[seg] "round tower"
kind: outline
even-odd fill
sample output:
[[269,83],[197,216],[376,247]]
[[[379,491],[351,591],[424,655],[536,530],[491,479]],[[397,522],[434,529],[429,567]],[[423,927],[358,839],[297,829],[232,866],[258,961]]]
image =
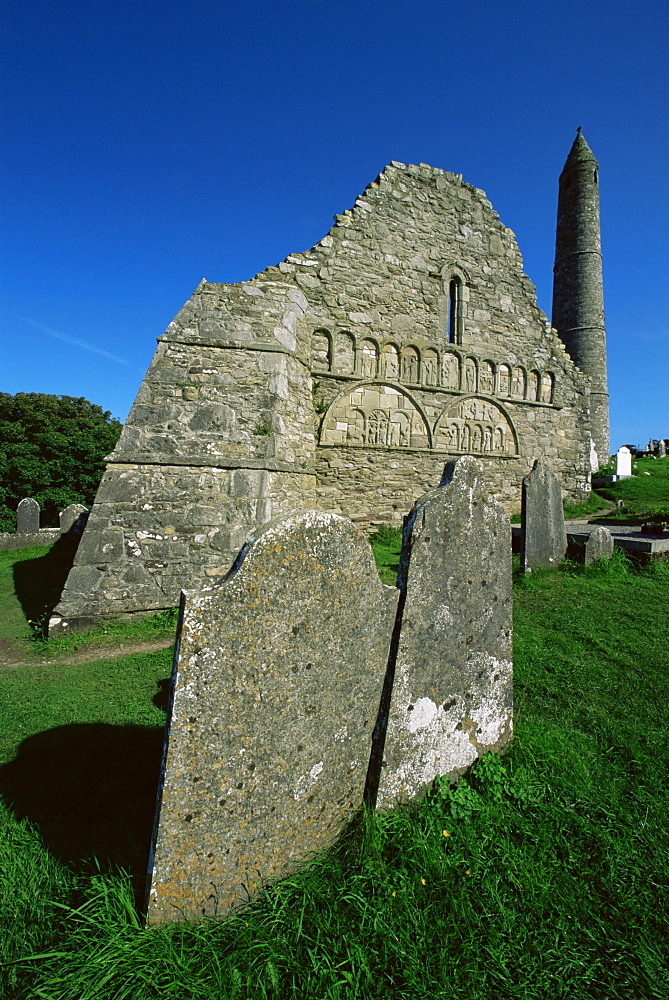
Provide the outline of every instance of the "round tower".
[[600,464],[606,462],[609,456],[609,416],[606,357],[606,335],[604,319],[598,176],[598,164],[583,135],[580,126],[559,179],[559,184],[552,312],[552,322],[573,361],[590,379],[590,408],[591,434]]

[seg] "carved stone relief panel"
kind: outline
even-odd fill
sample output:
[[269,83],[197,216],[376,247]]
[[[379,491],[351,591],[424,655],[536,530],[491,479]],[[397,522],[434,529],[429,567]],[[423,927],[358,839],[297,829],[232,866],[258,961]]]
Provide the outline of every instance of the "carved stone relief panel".
[[455,350],[447,349],[443,351],[435,345],[428,344],[419,348],[411,343],[401,347],[395,342],[380,342],[369,336],[357,339],[348,331],[339,331],[333,337],[327,330],[316,330],[312,337],[312,369],[315,373],[331,371],[334,376],[342,375],[371,380],[381,379],[434,389],[444,389],[471,395],[480,394],[518,401],[525,401],[547,405],[555,404],[556,377],[554,372],[529,371],[521,364],[500,363],[472,355],[465,356]]
[[458,355],[448,352],[443,355],[442,364],[442,383],[444,387],[458,390],[460,386],[460,361]]
[[381,376],[393,380],[399,379],[400,373],[399,351],[397,346],[393,344],[386,344],[383,349],[382,356]]
[[484,360],[480,363],[479,370],[479,391],[485,394],[491,395],[494,394],[494,377],[495,375],[492,363]]
[[498,394],[505,397],[510,395],[511,385],[511,374],[509,366],[505,364],[499,365],[498,374]]
[[320,438],[320,445],[339,446],[349,445],[398,448],[430,448],[429,430],[423,416],[409,398],[401,391],[390,385],[376,383],[357,387],[341,395],[332,405],[324,418]]
[[428,349],[424,352],[423,361],[423,383],[427,385],[434,386],[438,385],[438,356],[436,351],[432,349]]
[[358,350],[358,372],[362,378],[376,378],[377,374],[378,358],[378,349],[376,343],[368,338],[362,341]]
[[420,375],[420,361],[418,351],[414,348],[410,346],[404,348],[402,354],[402,381],[410,383],[418,383]]
[[472,358],[466,358],[464,365],[464,381],[462,387],[463,391],[470,393],[473,393],[477,391],[477,366],[476,361]]
[[513,455],[517,453],[517,437],[510,420],[498,406],[486,399],[476,398],[468,398],[454,403],[440,416],[435,427],[434,438],[434,448],[454,453],[501,455]]

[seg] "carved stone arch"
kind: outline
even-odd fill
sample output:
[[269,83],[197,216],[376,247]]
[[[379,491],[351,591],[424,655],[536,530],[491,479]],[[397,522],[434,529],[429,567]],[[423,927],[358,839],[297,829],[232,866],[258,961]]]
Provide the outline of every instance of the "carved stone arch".
[[380,354],[379,377],[394,381],[399,381],[400,375],[400,348],[398,343],[393,340],[387,340],[381,343]]
[[435,387],[439,385],[441,368],[440,353],[435,345],[430,344],[423,349],[422,368],[422,382],[423,384]]
[[478,391],[478,385],[479,367],[477,358],[469,355],[464,358],[464,364],[462,370],[462,378],[461,387],[462,391],[475,395]]
[[488,395],[493,396],[495,392],[497,369],[496,363],[488,358],[484,358],[479,363],[479,392]]
[[356,347],[356,372],[360,377],[368,379],[375,379],[380,374],[379,369],[379,357],[380,353],[378,340],[371,336],[367,336],[358,340]]
[[539,401],[541,386],[541,373],[535,369],[530,371],[528,377],[528,384],[527,399],[531,401]]
[[323,418],[319,441],[319,445],[332,447],[351,445],[360,425],[364,424],[364,438],[363,445],[371,447],[409,448],[428,449],[432,447],[432,433],[425,410],[419,401],[401,385],[388,381],[372,381],[366,380],[347,386],[331,403]]
[[313,331],[311,342],[311,368],[317,371],[327,371],[331,370],[332,364],[332,334],[326,329],[320,328]]
[[349,330],[339,330],[334,339],[334,346],[332,360],[332,371],[341,374],[354,374],[357,344],[355,336]]
[[541,402],[552,404],[554,401],[554,396],[556,380],[553,372],[546,370],[541,374]]
[[518,399],[526,399],[528,381],[527,374],[527,370],[523,364],[517,364],[512,367],[511,380],[511,396]]
[[441,270],[441,298],[442,326],[444,330],[446,343],[456,345],[463,344],[466,308],[471,284],[469,273],[459,264],[450,261],[443,264]]
[[511,393],[511,367],[508,363],[504,362],[499,364],[497,371],[497,385],[496,394],[505,398],[509,397]]
[[[518,436],[512,419],[507,409],[496,401],[474,395],[468,395],[455,400],[442,411],[435,422],[433,430],[434,448],[452,453],[456,451],[468,453],[487,454],[491,457],[518,456]],[[459,428],[459,439],[457,449],[453,447],[453,426]],[[473,452],[475,435],[480,450]],[[497,441],[503,440],[503,448],[497,447]]]
[[421,350],[415,343],[406,343],[402,345],[401,354],[401,381],[404,383],[419,384],[421,380]]
[[[460,352],[449,347],[442,353],[441,382],[442,387],[458,391],[460,387],[461,374],[462,368],[462,356]],[[450,359],[454,359],[451,363]]]
[[447,286],[449,281],[453,277],[459,278],[462,283],[467,287],[471,286],[471,278],[469,272],[460,264],[451,260],[443,263],[440,269],[441,280],[444,286]]

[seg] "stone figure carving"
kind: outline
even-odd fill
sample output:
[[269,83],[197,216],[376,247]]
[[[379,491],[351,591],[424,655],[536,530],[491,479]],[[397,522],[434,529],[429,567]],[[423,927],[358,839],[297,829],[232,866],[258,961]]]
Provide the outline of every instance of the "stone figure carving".
[[512,395],[522,398],[524,397],[525,387],[525,383],[524,372],[518,367],[513,368]]
[[418,380],[418,358],[416,352],[411,348],[407,348],[403,355],[403,378],[405,382],[416,383]]
[[492,366],[489,362],[483,361],[480,366],[480,378],[479,376],[480,391],[487,394],[492,394],[494,390],[494,378]]
[[459,366],[457,357],[452,354],[448,353],[444,355],[442,363],[442,373],[443,383],[445,387],[455,389],[459,388]]
[[429,351],[425,353],[424,362],[424,380],[425,384],[434,386],[437,385],[437,369],[438,359],[436,353]]
[[507,365],[501,365],[499,369],[499,394],[502,396],[508,396],[510,393],[510,371]]
[[476,366],[472,359],[467,359],[465,363],[465,388],[467,392],[472,392],[476,391]]
[[365,443],[365,415],[360,409],[354,409],[351,415],[352,419],[348,422],[347,443],[355,445],[361,445]]
[[384,349],[384,373],[386,378],[393,379],[397,379],[399,376],[399,360],[397,348],[393,345],[386,345]]
[[527,398],[531,401],[537,401],[539,394],[539,383],[540,377],[537,371],[531,371],[529,377]]
[[375,378],[377,369],[377,349],[375,344],[369,340],[364,340],[361,346],[359,366],[362,377],[367,378]]

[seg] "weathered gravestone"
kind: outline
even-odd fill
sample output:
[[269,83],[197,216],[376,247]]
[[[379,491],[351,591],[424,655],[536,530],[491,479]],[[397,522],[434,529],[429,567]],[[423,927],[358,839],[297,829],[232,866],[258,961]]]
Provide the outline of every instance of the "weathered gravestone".
[[522,489],[521,542],[521,567],[524,572],[530,572],[533,568],[559,565],[565,559],[567,544],[561,486],[558,476],[552,473],[540,460],[536,460],[530,474],[523,479]]
[[617,478],[622,478],[631,477],[632,471],[631,462],[632,458],[630,450],[625,445],[618,450],[616,457],[616,474]]
[[83,504],[71,504],[60,513],[59,520],[60,530],[62,534],[66,533],[79,521],[77,528],[83,530],[85,523],[85,519],[79,520],[82,516],[88,514],[88,510]]
[[17,509],[17,532],[20,534],[35,534],[39,532],[40,528],[40,507],[36,500],[32,498],[25,498],[19,502]]
[[397,602],[397,591],[381,585],[368,541],[351,523],[333,514],[311,511],[272,521],[254,535],[228,578],[213,590],[186,595],[173,681],[173,701],[168,731],[162,795],[159,799],[148,905],[148,923],[226,914],[230,908],[254,895],[263,881],[284,875],[313,851],[331,843],[362,801],[371,737],[377,714]]
[[399,583],[401,628],[395,632],[396,662],[377,804],[382,807],[415,795],[438,775],[455,775],[487,750],[498,749],[512,738],[512,637],[511,534],[508,516],[500,503],[483,493],[483,468],[476,459],[466,456],[446,466],[442,485],[418,500],[406,522]]
[[666,457],[667,452],[665,440],[660,438],[658,446],[658,457],[662,458]]
[[585,565],[591,565],[601,559],[607,559],[612,556],[614,548],[614,541],[611,533],[605,526],[595,526],[589,535],[585,547],[585,554],[584,559]]

